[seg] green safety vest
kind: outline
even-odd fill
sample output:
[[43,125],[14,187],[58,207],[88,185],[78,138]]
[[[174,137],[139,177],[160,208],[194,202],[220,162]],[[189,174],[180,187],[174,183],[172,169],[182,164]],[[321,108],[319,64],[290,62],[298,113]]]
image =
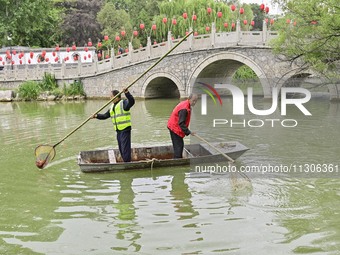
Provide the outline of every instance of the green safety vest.
[[125,111],[123,107],[123,101],[122,99],[119,103],[118,102],[114,108],[114,104],[113,103],[110,112],[110,114],[115,130],[122,130],[130,126],[131,126],[131,118],[130,111]]

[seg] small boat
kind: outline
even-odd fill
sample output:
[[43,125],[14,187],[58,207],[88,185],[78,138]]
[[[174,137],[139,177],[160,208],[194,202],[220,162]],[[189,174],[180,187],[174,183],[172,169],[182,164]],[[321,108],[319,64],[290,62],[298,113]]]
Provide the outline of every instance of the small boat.
[[175,159],[173,157],[173,149],[172,145],[153,146],[132,148],[132,162],[123,162],[118,149],[112,149],[85,151],[81,151],[78,156],[78,164],[82,172],[88,173],[97,172],[112,172],[136,169],[142,169],[154,167],[165,167],[180,166],[194,164],[199,164],[216,162],[227,161],[226,157],[220,152],[223,152],[234,160],[241,156],[245,152],[249,150],[247,147],[236,141],[237,142],[221,142],[211,143],[214,147],[218,148],[218,150],[206,144],[191,144],[185,145],[183,153],[183,158]]

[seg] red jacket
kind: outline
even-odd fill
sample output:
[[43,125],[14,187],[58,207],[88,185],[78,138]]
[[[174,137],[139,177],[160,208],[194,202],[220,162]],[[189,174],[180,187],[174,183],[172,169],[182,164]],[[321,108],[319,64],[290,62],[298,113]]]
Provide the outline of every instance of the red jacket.
[[177,105],[174,109],[168,121],[167,127],[173,132],[183,138],[186,135],[179,125],[179,111],[185,109],[186,109],[188,113],[187,116],[185,123],[185,126],[188,127],[190,122],[191,114],[190,100],[185,100]]

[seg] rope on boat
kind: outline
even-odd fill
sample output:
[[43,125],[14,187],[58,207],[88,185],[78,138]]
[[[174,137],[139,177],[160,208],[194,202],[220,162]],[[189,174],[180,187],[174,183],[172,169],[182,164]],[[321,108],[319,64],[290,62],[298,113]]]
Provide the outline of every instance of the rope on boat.
[[157,158],[154,158],[150,159],[146,159],[143,161],[141,162],[146,162],[147,163],[151,162],[151,166],[150,170],[152,171],[153,170],[153,166],[154,162],[158,161],[158,159]]

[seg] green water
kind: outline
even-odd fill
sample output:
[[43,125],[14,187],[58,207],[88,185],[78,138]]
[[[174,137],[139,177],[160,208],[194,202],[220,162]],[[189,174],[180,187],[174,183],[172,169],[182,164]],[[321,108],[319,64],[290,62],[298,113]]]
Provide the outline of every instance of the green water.
[[[34,148],[41,143],[54,144],[103,105],[106,101],[89,101],[61,103],[0,103],[0,200],[0,254],[135,254],[339,254],[340,248],[340,180],[337,175],[326,177],[309,175],[297,176],[293,175],[253,176],[250,184],[239,178],[235,181],[228,175],[193,175],[189,167],[157,169],[110,174],[82,174],[75,161],[79,150],[116,147],[115,135],[110,121],[92,120],[56,148],[57,156],[45,170],[38,170],[34,163]],[[340,165],[339,148],[340,104],[327,102],[326,98],[310,101],[308,107],[314,116],[307,118],[297,110],[289,109],[289,117],[298,120],[299,124],[296,128],[270,127],[257,128],[241,127],[219,127],[213,130],[210,119],[224,117],[230,119],[231,111],[226,99],[224,108],[210,108],[209,116],[204,120],[195,114],[192,121],[193,129],[210,141],[230,139],[239,141],[251,148],[236,163],[238,167],[262,164],[284,164],[319,163]],[[165,124],[172,109],[176,104],[176,100],[137,101],[132,111],[133,127],[133,146],[166,144],[171,141]],[[260,100],[259,105],[267,105]],[[197,105],[195,111],[200,112]]]

